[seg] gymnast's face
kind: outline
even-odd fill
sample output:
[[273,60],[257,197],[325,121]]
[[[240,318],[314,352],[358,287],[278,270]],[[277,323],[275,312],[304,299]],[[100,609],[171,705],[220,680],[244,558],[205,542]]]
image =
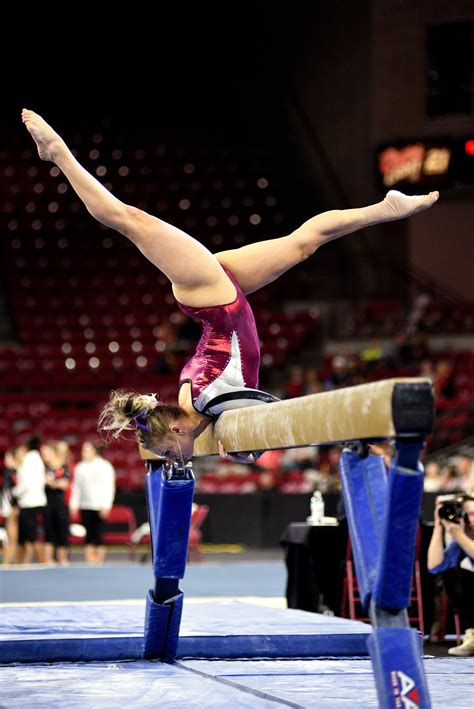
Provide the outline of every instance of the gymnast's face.
[[188,459],[192,457],[193,451],[194,436],[189,432],[181,430],[175,431],[171,430],[170,435],[158,442],[153,444],[153,452],[161,457],[165,458],[167,462],[179,461],[183,459]]

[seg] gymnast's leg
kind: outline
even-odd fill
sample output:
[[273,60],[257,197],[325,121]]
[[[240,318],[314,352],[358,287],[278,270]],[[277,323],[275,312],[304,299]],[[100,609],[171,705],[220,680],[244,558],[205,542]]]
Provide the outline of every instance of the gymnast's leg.
[[417,196],[408,196],[392,189],[382,202],[365,207],[343,210],[332,210],[318,215],[310,219],[289,235],[280,238],[264,241],[216,254],[220,263],[230,269],[245,292],[250,293],[273,281],[288,270],[309,257],[323,244],[366,227],[380,223],[404,218],[429,208],[436,202],[439,196],[438,192],[432,192],[427,195]]
[[54,162],[62,171],[92,216],[103,224],[116,230],[131,240],[149,260],[161,270],[171,281],[176,297],[187,305],[194,306],[219,304],[235,298],[235,288],[215,258],[203,245],[181,230],[141,210],[121,202],[81,166],[60,136],[38,114],[23,108],[22,119],[37,145],[40,158]]

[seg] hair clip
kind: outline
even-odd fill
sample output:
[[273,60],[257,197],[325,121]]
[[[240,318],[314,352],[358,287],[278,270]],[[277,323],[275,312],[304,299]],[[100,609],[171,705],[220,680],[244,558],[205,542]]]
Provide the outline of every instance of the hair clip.
[[154,409],[160,402],[157,398],[156,393],[152,393],[154,394],[147,395],[148,399],[148,406],[142,411],[130,420],[135,422],[138,428],[148,431],[150,428],[146,423],[146,417],[150,409]]
[[145,424],[140,422],[139,420],[140,418],[144,419],[145,413],[138,415],[132,419],[136,423],[137,427],[141,429],[142,430],[147,431],[151,430],[149,426]]

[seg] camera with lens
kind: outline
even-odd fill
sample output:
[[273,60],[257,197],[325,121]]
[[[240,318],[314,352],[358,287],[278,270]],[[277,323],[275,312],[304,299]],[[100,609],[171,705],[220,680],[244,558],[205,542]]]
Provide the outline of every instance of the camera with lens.
[[442,499],[442,503],[437,511],[440,518],[452,523],[459,523],[463,517],[464,513],[463,503],[464,499],[462,496],[457,496],[454,495],[450,496],[444,496]]

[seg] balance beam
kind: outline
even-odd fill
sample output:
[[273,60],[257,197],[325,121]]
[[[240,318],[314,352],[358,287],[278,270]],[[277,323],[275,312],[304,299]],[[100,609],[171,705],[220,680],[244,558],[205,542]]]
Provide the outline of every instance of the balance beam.
[[[418,631],[410,627],[407,609],[409,603],[415,555],[416,533],[423,489],[423,468],[418,461],[425,435],[431,432],[434,416],[434,401],[431,381],[422,377],[385,380],[294,399],[247,407],[222,413],[195,442],[195,456],[217,455],[219,439],[228,452],[256,451],[345,442],[340,461],[341,483],[361,600],[370,617],[373,630],[368,642],[380,707],[386,709],[401,705],[429,709],[431,705],[422,659],[422,647]],[[142,457],[147,459],[147,484],[156,589],[148,593],[145,629],[144,658],[172,661],[176,653],[183,595],[178,582],[183,576],[194,482],[191,464],[168,463],[147,451],[141,450]],[[395,437],[396,454],[387,473],[382,457],[369,454],[368,446],[359,443]]]
[[[218,454],[218,440],[222,441],[227,452],[231,453],[247,451],[293,448],[302,446],[427,434],[432,430],[434,411],[431,380],[425,378],[394,378],[267,404],[246,407],[222,413],[196,440],[194,446],[194,457],[199,457]],[[141,447],[140,452],[142,459],[152,460],[158,457]]]

